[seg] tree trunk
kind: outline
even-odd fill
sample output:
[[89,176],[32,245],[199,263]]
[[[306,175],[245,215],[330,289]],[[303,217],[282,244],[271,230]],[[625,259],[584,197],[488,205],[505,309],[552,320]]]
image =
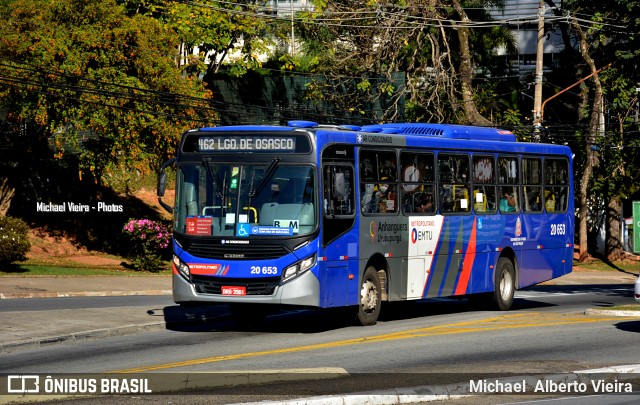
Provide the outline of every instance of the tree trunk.
[[[600,126],[600,118],[603,95],[602,87],[598,74],[594,74],[593,78],[595,86],[589,130],[585,144],[586,162],[581,180],[580,189],[580,214],[579,237],[580,250],[579,253],[579,261],[583,261],[588,257],[587,234],[588,198],[589,184],[594,168],[598,166],[598,157],[595,151],[591,147],[595,144],[598,134]],[[580,51],[583,58],[588,65],[593,74],[597,71],[595,63],[589,54],[587,39],[577,21],[573,19],[572,23],[579,36]]]
[[611,198],[608,204],[607,215],[607,227],[606,250],[607,259],[612,262],[615,261],[620,260],[624,257],[623,242],[623,236],[621,233],[622,225],[621,221],[622,217],[622,201],[618,198]]
[[10,206],[12,200],[15,195],[15,189],[9,183],[9,178],[4,178],[0,180],[0,216],[5,216],[8,210],[9,210]]
[[462,26],[457,28],[457,32],[460,44],[460,55],[461,59],[460,66],[461,90],[463,101],[463,109],[468,123],[472,125],[488,126],[493,125],[488,119],[481,115],[476,106],[473,96],[473,88],[472,84],[473,76],[471,53],[469,45],[469,29],[463,26],[469,22],[469,19],[458,0],[453,0],[453,5],[461,19]]
[[587,238],[588,234],[587,224],[588,210],[588,191],[590,179],[595,165],[594,162],[595,158],[592,152],[587,151],[587,160],[581,178],[579,194],[580,205],[579,212],[579,256],[578,260],[582,262],[588,258],[588,242]]

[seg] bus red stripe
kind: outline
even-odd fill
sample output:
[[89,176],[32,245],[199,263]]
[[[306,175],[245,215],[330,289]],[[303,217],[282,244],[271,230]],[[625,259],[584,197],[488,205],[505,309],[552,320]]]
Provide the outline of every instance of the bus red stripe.
[[460,295],[465,294],[467,289],[472,267],[475,259],[476,249],[476,218],[474,218],[472,229],[469,241],[463,262],[463,267],[455,291],[455,295]]

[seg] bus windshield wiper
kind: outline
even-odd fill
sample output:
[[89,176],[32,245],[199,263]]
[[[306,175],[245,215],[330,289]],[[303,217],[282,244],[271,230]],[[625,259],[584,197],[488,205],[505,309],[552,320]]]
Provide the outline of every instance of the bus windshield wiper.
[[222,193],[222,186],[221,186],[217,177],[213,171],[212,167],[211,166],[211,158],[209,157],[204,157],[203,160],[202,160],[206,168],[208,173],[212,180],[212,184],[213,184],[215,190],[214,190],[216,197],[222,198],[223,194]]
[[278,165],[280,160],[281,159],[277,157],[273,159],[273,160],[266,170],[262,179],[254,189],[253,184],[252,180],[251,188],[249,192],[249,197],[253,197],[261,191],[266,185],[269,180],[270,180]]

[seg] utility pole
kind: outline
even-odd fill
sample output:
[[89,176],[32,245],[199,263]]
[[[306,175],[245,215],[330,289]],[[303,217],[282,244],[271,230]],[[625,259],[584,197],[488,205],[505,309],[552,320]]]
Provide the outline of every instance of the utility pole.
[[294,12],[293,1],[295,0],[290,0],[290,11],[291,31],[291,56],[295,56],[295,43],[294,24]]
[[542,117],[541,113],[542,99],[543,71],[544,37],[544,21],[545,7],[544,0],[540,0],[538,12],[538,23],[537,44],[536,63],[535,84],[534,99],[533,120],[534,138],[536,142],[540,140],[540,134],[542,126]]

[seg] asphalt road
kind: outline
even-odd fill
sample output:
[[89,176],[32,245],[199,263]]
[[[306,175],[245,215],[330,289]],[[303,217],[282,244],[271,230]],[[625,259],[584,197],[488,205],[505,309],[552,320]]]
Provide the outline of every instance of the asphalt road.
[[[0,354],[0,373],[140,373],[159,373],[171,380],[181,379],[186,374],[218,372],[225,376],[262,370],[293,370],[298,374],[302,368],[316,377],[336,374],[327,382],[285,384],[278,393],[280,398],[321,395],[347,389],[357,392],[380,389],[448,384],[474,376],[569,373],[599,367],[640,363],[637,348],[640,319],[584,314],[586,308],[601,308],[631,302],[632,285],[542,286],[518,292],[512,312],[476,311],[467,301],[449,300],[434,300],[410,304],[387,305],[381,320],[374,327],[353,327],[341,311],[318,312],[298,311],[273,314],[261,325],[249,327],[235,321],[221,307],[212,312],[202,308],[194,308],[181,315],[194,318],[208,316],[208,322],[177,325],[163,330],[51,346]],[[273,398],[273,386],[250,386],[199,391],[206,396],[187,396],[176,401],[183,403],[224,403]],[[165,317],[181,309],[165,301],[167,297],[134,297],[130,303],[140,310],[161,311]],[[54,300],[28,305],[62,305],[71,310],[104,305],[118,311],[113,301],[102,298],[84,298],[71,300]],[[11,311],[12,304],[0,311]]]

